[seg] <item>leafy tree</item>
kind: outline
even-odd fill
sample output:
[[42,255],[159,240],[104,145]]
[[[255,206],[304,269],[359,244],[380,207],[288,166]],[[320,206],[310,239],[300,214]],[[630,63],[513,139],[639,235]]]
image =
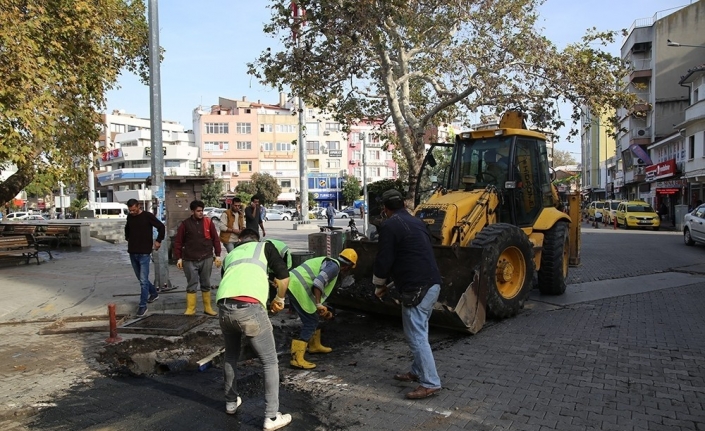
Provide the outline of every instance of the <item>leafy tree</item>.
[[[105,107],[106,90],[115,88],[119,74],[124,70],[137,73],[146,80],[148,59],[148,28],[143,0],[74,0],[70,1],[42,0],[25,1],[0,0],[0,77],[0,170],[14,164],[18,170],[0,185],[0,203],[8,201],[34,180],[38,172],[70,185],[84,181],[90,160],[89,155],[99,134],[100,113]],[[39,187],[48,187],[41,179]]]
[[553,167],[573,165],[577,164],[576,160],[570,152],[562,150],[558,150],[554,149],[553,154]]
[[223,180],[217,179],[212,182],[205,184],[201,193],[201,199],[206,206],[220,207],[221,205],[220,199],[223,193]]
[[241,182],[237,185],[236,190],[237,193],[246,193],[252,195],[258,195],[260,198],[260,203],[263,204],[276,202],[277,198],[281,192],[281,188],[276,179],[271,175],[267,173],[254,173],[249,182]]
[[88,200],[84,198],[77,198],[72,201],[68,209],[69,212],[74,215],[74,216],[88,204]]
[[359,182],[357,178],[349,174],[345,174],[342,178],[344,182],[342,190],[343,204],[347,205],[351,205],[355,200],[359,199],[362,191]]
[[332,111],[338,120],[346,124],[360,118],[388,118],[394,126],[399,142],[399,149],[408,166],[409,197],[414,195],[414,182],[424,157],[424,135],[431,126],[449,123],[464,109],[470,112],[501,113],[512,107],[526,112],[535,127],[550,130],[564,126],[558,107],[565,100],[573,105],[572,120],[579,121],[581,105],[591,108],[630,106],[634,97],[616,89],[621,87],[620,79],[628,73],[621,60],[602,51],[600,47],[613,41],[615,33],[589,30],[583,39],[560,50],[539,32],[537,9],[542,0],[472,0],[464,2],[449,0],[297,0],[296,4],[306,12],[292,18],[290,0],[273,0],[271,21],[263,27],[266,33],[279,38],[284,49],[278,52],[269,48],[249,65],[249,72],[265,83],[281,88],[288,86],[294,94],[303,95],[308,104]]

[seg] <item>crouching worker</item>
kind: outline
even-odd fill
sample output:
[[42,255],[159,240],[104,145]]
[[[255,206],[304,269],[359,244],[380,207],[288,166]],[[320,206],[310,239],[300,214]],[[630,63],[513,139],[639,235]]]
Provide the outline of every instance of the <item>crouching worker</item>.
[[295,368],[308,369],[315,368],[315,364],[303,359],[307,346],[309,353],[330,353],[332,349],[321,344],[321,331],[318,327],[319,317],[329,321],[334,315],[323,303],[331,293],[340,275],[346,276],[357,263],[357,253],[352,249],[347,248],[341,251],[339,258],[319,257],[310,259],[290,271],[289,297],[292,305],[301,319],[302,326],[299,338],[292,340],[290,365]]
[[285,426],[291,422],[291,415],[279,413],[279,378],[278,361],[272,326],[266,308],[269,291],[268,268],[274,273],[277,294],[271,306],[273,314],[284,309],[284,299],[289,283],[287,268],[275,247],[269,242],[259,242],[259,235],[254,229],[243,229],[240,234],[238,243],[227,256],[224,262],[225,272],[217,293],[220,326],[223,334],[225,347],[224,369],[226,413],[234,414],[241,402],[237,389],[237,362],[241,352],[241,336],[247,337],[263,365],[264,371],[265,411],[264,430],[274,430]]

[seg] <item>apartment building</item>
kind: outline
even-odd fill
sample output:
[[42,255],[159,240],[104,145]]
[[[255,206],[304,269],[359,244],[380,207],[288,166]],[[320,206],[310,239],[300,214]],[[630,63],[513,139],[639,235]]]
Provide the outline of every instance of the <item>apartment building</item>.
[[638,102],[617,112],[623,132],[619,135],[617,153],[622,176],[614,180],[614,193],[617,198],[644,200],[659,208],[663,202],[673,215],[676,205],[688,204],[688,182],[684,178],[686,155],[685,141],[677,128],[685,120],[685,111],[690,103],[688,89],[679,83],[682,74],[696,63],[695,53],[673,45],[672,41],[696,45],[705,43],[705,37],[700,30],[705,22],[705,2],[697,3],[656,13],[653,17],[636,20],[628,31],[621,49],[621,57],[632,65],[631,73],[623,79],[625,87],[639,98]]
[[391,148],[384,150],[385,145],[389,147],[389,143],[384,140],[383,134],[390,133],[379,120],[365,120],[352,125],[348,137],[348,166],[346,170],[348,174],[362,180],[363,176],[363,150],[365,155],[366,166],[364,168],[367,184],[384,179],[396,179],[398,175],[397,165],[393,159]]
[[594,114],[588,107],[582,108],[581,122],[582,180],[583,192],[587,195],[589,200],[596,200],[612,198],[614,194],[614,182],[617,175],[617,165],[615,161],[616,142],[613,136],[614,128],[610,123],[608,113]]
[[699,201],[705,201],[705,57],[705,44],[701,44],[700,65],[691,69],[680,79],[679,84],[689,89],[689,105],[685,112],[684,121],[676,125],[679,135],[683,137],[685,145],[683,164],[683,180],[687,181],[689,188],[689,203],[692,207]]
[[259,157],[260,168],[262,173],[268,173],[276,179],[281,188],[281,193],[278,197],[279,202],[295,202],[299,186],[298,139],[298,115],[291,102],[287,101],[285,93],[280,93],[279,103],[275,105],[258,104],[257,108]]
[[[96,184],[96,201],[113,202],[124,202],[128,199],[151,200],[150,190],[146,190],[145,181],[151,174],[151,120],[127,113],[122,110],[115,110],[110,114],[102,114],[102,126],[94,161]],[[165,175],[198,175],[199,153],[193,134],[185,131],[184,126],[178,122],[165,120],[162,125],[165,166]]]

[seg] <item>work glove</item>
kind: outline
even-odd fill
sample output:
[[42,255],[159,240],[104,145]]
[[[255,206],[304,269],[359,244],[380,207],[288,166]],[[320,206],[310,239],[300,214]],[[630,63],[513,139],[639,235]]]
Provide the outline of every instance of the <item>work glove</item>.
[[214,262],[216,268],[221,268],[222,264],[221,258],[219,257],[215,257]]
[[270,305],[270,311],[274,314],[275,314],[283,310],[285,305],[284,298],[278,297],[280,296],[276,296],[273,300]]
[[179,270],[183,270],[183,261],[182,259],[178,259],[177,263],[176,264],[176,265]]
[[334,316],[332,312],[324,305],[320,303],[316,305],[317,311],[320,317],[324,319],[325,320],[331,320]]

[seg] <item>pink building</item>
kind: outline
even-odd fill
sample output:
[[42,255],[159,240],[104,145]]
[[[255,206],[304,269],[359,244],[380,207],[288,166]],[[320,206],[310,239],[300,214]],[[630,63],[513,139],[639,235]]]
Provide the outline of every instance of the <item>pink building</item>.
[[379,120],[365,120],[351,126],[351,130],[348,139],[348,165],[347,172],[362,181],[363,177],[363,159],[362,155],[363,147],[363,140],[366,154],[366,175],[368,183],[378,181],[384,179],[396,179],[398,175],[397,165],[392,158],[392,151],[383,149],[385,142],[380,136],[381,132],[380,127],[384,127]]

